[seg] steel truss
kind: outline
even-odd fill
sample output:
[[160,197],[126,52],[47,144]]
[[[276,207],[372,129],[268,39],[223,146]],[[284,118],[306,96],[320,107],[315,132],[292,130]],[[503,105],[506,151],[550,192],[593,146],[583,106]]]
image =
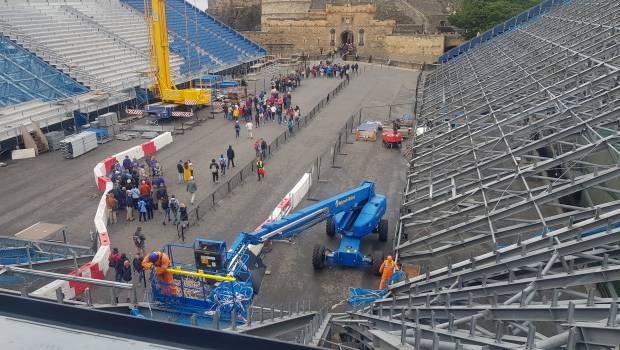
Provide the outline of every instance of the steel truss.
[[331,324],[345,329],[350,341],[372,349],[610,349],[620,344],[620,331],[616,289],[613,283],[620,280],[620,30],[620,3],[613,0],[571,1],[444,64],[426,74],[418,94],[417,127],[426,126],[426,132],[412,141],[407,181],[394,247],[399,262],[423,265],[421,274],[390,286],[390,295],[360,309],[332,318]]
[[29,53],[5,37],[0,34],[0,107],[38,99],[49,101],[60,99],[87,92],[88,90],[60,71],[49,65],[37,57]]
[[602,0],[567,4],[524,27],[519,28],[439,67],[425,78],[418,121],[428,126],[428,131],[414,141],[397,242],[395,250],[402,262],[425,260],[444,264],[446,255],[455,256],[464,250],[491,250],[515,240],[518,235],[527,236],[560,228],[594,208],[607,208],[620,198],[618,187],[620,152],[618,126],[620,107],[616,102],[620,97],[620,50],[617,24],[620,17],[620,3]]

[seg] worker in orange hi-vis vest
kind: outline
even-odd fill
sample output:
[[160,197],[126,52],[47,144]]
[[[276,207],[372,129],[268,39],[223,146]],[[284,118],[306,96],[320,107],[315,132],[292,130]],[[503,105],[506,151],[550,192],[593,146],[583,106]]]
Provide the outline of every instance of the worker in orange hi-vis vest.
[[157,277],[163,294],[172,295],[176,293],[176,288],[174,284],[173,275],[172,273],[167,271],[170,266],[170,259],[167,254],[159,251],[154,251],[149,255],[145,257],[142,263],[143,268],[146,270],[154,268]]
[[387,288],[389,280],[390,280],[394,273],[398,268],[392,257],[393,256],[388,256],[385,260],[380,267],[379,271],[381,274],[381,279],[379,289],[383,289]]

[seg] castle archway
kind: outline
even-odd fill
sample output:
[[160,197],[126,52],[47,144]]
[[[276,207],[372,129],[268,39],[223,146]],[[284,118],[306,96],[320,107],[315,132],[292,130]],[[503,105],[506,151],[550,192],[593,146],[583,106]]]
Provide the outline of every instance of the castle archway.
[[346,30],[342,32],[340,36],[340,41],[341,45],[348,44],[354,44],[354,36],[353,32],[349,31],[350,30]]

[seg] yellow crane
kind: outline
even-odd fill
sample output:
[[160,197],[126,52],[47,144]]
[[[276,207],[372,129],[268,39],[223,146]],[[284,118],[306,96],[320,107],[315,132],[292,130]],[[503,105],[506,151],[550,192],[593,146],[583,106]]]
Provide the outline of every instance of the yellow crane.
[[188,105],[208,105],[211,101],[211,90],[192,88],[190,83],[190,88],[186,89],[178,89],[172,80],[170,72],[169,53],[169,46],[166,17],[165,0],[151,0],[151,11],[149,14],[148,0],[145,0],[145,16],[148,24],[149,32],[149,42],[152,90],[156,93],[158,92],[162,101],[179,104]]

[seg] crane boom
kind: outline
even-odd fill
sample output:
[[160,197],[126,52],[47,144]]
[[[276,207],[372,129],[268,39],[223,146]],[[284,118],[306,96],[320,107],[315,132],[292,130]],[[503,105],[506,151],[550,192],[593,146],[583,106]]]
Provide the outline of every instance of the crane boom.
[[166,0],[151,0],[151,12],[145,5],[145,14],[147,17],[150,34],[150,42],[151,68],[154,78],[154,90],[159,92],[160,97],[162,101],[188,105],[205,105],[211,103],[211,90],[190,88],[186,89],[178,89],[172,80],[171,75],[169,46],[166,11]]
[[156,70],[156,75],[157,85],[162,89],[177,90],[171,79],[169,52],[169,45],[166,18],[165,0],[152,0],[152,5],[150,21],[152,41],[154,60],[157,64]]

